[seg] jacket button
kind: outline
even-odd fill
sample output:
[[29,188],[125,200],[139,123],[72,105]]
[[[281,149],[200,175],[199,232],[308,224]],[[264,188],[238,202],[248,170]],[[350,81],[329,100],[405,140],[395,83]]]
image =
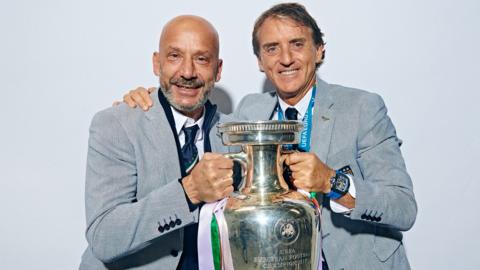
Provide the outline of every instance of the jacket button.
[[169,224],[165,224],[164,227],[164,228],[167,232],[170,228]]
[[170,254],[174,257],[177,257],[179,252],[177,251],[179,250],[171,250]]
[[158,231],[161,233],[163,233],[164,229],[164,227],[160,225],[159,224]]
[[174,228],[175,227],[175,223],[172,219],[169,223],[170,228]]
[[182,225],[180,224],[182,223],[180,219],[177,218],[175,222],[177,226],[178,225]]
[[366,214],[362,214],[361,217],[361,219],[367,219],[367,215]]
[[380,222],[381,221],[381,217],[379,217],[381,216],[377,217],[376,216],[375,221]]

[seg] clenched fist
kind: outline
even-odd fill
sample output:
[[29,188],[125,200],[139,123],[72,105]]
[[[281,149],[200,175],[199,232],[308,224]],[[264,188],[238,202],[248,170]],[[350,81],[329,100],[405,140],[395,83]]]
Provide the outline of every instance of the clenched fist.
[[195,166],[189,175],[182,179],[182,184],[185,191],[191,202],[195,204],[202,202],[213,202],[226,197],[234,190],[233,185],[233,161],[220,154],[214,153],[205,153],[200,161]]
[[335,175],[335,171],[322,162],[314,153],[294,152],[289,154],[285,154],[283,158],[290,169],[294,187],[310,192],[320,192],[325,194],[330,192],[331,188],[329,179]]

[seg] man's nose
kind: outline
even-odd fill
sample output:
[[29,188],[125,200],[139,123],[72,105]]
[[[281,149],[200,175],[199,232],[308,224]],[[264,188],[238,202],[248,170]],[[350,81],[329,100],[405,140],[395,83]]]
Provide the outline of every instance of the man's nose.
[[194,63],[190,58],[189,60],[188,58],[183,61],[181,69],[181,73],[180,75],[186,79],[196,78],[196,72]]
[[293,63],[293,59],[291,51],[287,48],[283,48],[281,51],[280,56],[280,63],[285,66],[289,66]]

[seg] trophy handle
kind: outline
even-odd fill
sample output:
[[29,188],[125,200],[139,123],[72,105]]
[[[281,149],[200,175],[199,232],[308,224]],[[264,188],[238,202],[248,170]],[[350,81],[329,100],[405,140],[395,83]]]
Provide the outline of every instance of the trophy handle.
[[241,175],[242,179],[246,175],[248,167],[248,163],[247,154],[244,152],[240,152],[236,153],[231,153],[223,154],[225,157],[233,160],[238,162],[241,165],[242,169],[242,173]]

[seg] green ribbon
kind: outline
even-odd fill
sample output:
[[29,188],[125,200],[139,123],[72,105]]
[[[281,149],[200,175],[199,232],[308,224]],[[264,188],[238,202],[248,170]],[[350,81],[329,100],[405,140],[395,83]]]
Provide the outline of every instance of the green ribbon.
[[215,270],[221,270],[221,246],[219,232],[218,224],[215,215],[212,216],[211,227],[211,233],[212,251],[213,259]]

